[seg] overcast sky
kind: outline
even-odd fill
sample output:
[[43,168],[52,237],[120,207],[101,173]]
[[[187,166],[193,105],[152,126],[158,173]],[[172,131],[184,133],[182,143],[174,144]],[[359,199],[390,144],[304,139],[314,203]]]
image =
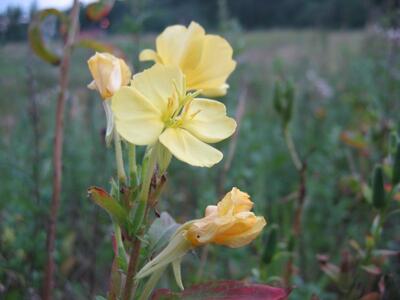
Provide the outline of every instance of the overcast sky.
[[[26,11],[28,11],[32,3],[36,2],[38,9],[40,9],[52,7],[62,9],[68,8],[72,6],[73,0],[0,0],[0,12],[3,12],[7,7],[12,6],[19,6],[22,8]],[[94,2],[97,0],[80,0],[81,3],[87,3]]]

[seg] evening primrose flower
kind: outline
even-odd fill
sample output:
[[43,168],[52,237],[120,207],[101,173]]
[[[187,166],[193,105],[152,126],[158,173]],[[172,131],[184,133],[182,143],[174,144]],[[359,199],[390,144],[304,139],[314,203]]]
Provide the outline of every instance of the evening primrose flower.
[[114,56],[108,53],[97,53],[88,60],[88,66],[92,76],[93,76],[93,81],[87,86],[91,89],[97,90],[100,94],[103,99],[107,99],[112,97],[121,87],[128,84],[132,75],[130,70],[126,63],[121,59]]
[[150,49],[146,49],[141,52],[139,58],[142,62],[151,60],[158,64],[170,66],[178,66],[186,76],[188,90],[202,90],[202,94],[208,96],[220,96],[225,95],[228,87],[226,80],[235,68],[236,62],[232,59],[233,49],[226,40],[217,35],[206,34],[203,28],[195,22],[191,22],[189,26],[176,25],[167,27],[156,39],[156,51]]
[[142,278],[152,274],[149,282],[154,281],[154,278],[159,278],[160,274],[169,264],[172,264],[174,272],[178,285],[183,289],[180,273],[180,263],[183,257],[189,250],[209,243],[236,248],[247,245],[257,237],[266,224],[264,217],[257,216],[251,211],[253,204],[248,194],[241,191],[235,187],[216,205],[207,206],[204,218],[190,221],[180,226],[170,240],[166,248],[162,251],[139,271],[136,277]]
[[226,109],[224,104],[210,99],[196,98],[200,92],[186,93],[186,82],[184,76],[178,67],[156,65],[135,75],[129,87],[123,87],[113,96],[111,105],[114,115],[117,132],[127,141],[136,145],[153,145],[159,142],[169,150],[174,156],[183,161],[194,166],[209,167],[219,162],[224,157],[222,153],[208,144],[218,142],[232,135],[236,127],[236,123],[233,119],[226,116]]

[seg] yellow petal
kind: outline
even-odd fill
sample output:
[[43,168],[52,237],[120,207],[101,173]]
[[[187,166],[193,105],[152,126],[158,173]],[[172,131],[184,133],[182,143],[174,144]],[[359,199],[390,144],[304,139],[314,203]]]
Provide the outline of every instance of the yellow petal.
[[227,89],[226,80],[233,71],[235,69],[236,63],[232,58],[233,50],[227,41],[220,36],[212,35],[206,35],[203,40],[202,51],[201,58],[196,68],[189,70],[183,70],[183,71],[187,77],[187,86],[191,89],[201,89],[208,92],[208,95],[225,94]]
[[266,224],[265,218],[261,217],[256,217],[255,221],[252,221],[251,227],[247,230],[242,232],[239,234],[227,235],[229,234],[222,234],[218,239],[214,241],[215,243],[227,246],[232,248],[236,248],[244,246],[248,244],[254,240],[260,233]]
[[202,95],[206,96],[207,97],[217,97],[224,96],[227,92],[228,87],[229,89],[229,85],[225,83],[218,87],[208,88],[203,88],[202,91]]
[[154,50],[150,49],[143,49],[139,55],[139,60],[142,61],[153,61],[156,63],[160,63],[162,62],[160,58],[156,52]]
[[249,211],[253,208],[253,203],[250,199],[249,194],[245,193],[234,187],[231,192],[227,193],[221,201],[217,204],[218,208],[218,214],[222,216],[228,214],[236,214],[242,212]]
[[186,60],[187,56],[193,55],[193,60],[198,60],[200,55],[198,51],[193,52],[195,53],[190,53],[190,50],[195,50],[192,44],[193,40],[195,45],[198,39],[204,37],[204,30],[201,26],[196,23],[192,22],[188,29],[187,27],[180,25],[176,25],[168,27],[158,36],[156,40],[156,44],[157,52],[161,59],[163,64],[180,66],[182,62]]
[[129,67],[125,62],[124,60],[120,59],[119,60],[121,72],[121,85],[123,86],[128,85],[131,79],[132,73]]
[[165,125],[161,120],[161,112],[152,104],[150,100],[145,97],[132,87],[123,87],[112,97],[112,109],[114,114],[116,129],[121,136],[132,144],[141,145],[148,145],[156,142]]
[[[236,128],[236,124],[235,120],[226,116],[226,108],[224,104],[217,101],[206,99],[195,99],[191,102],[187,115],[189,119],[184,121],[182,126],[202,141],[209,143],[213,143],[218,142],[232,135]],[[189,117],[193,116],[193,118]]]
[[155,65],[150,68],[133,76],[132,86],[153,103],[156,108],[163,114],[167,111],[168,99],[174,100],[172,110],[175,110],[178,105],[178,100],[176,96],[173,96],[175,92],[174,81],[179,93],[183,94],[183,75],[178,67],[158,65]]
[[206,167],[210,167],[217,163],[222,159],[223,155],[221,152],[214,148],[199,140],[190,133],[184,129],[178,128],[167,128],[161,135],[159,139],[162,144],[169,149],[174,156],[183,161],[194,166]]

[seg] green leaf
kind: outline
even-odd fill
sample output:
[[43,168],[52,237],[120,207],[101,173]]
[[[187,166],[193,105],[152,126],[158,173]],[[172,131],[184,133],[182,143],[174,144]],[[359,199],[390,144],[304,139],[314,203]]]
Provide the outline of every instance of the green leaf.
[[127,228],[129,221],[127,213],[121,205],[104,190],[98,187],[90,187],[88,190],[88,194],[91,199],[98,205],[108,212],[114,221],[116,221],[121,227]]
[[49,16],[55,16],[60,21],[61,25],[61,34],[65,33],[68,26],[68,18],[65,14],[60,11],[56,9],[46,9],[37,13],[30,24],[28,30],[28,37],[30,46],[34,53],[39,57],[45,61],[51,64],[56,65],[60,64],[61,60],[60,56],[49,49],[44,40],[42,34],[40,27],[44,20]]
[[170,238],[175,232],[179,225],[167,212],[162,212],[159,218],[154,221],[150,227],[148,232],[149,244],[149,249],[151,253],[158,252],[165,247],[168,242]]
[[188,300],[203,299],[201,300],[222,299],[260,300],[282,300],[287,299],[290,293],[290,290],[261,284],[255,284],[231,280],[222,281],[210,282],[193,286],[188,288],[181,292],[173,292],[167,289],[159,289],[154,292],[151,298],[153,300],[170,300],[175,299]]

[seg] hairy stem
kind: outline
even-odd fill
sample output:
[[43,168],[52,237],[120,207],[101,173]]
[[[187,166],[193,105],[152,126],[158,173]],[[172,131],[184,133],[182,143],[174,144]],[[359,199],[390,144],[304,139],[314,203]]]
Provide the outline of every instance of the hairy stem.
[[55,136],[53,150],[53,163],[54,169],[53,184],[53,188],[46,245],[47,256],[43,286],[43,299],[46,300],[52,299],[52,295],[54,283],[54,271],[55,267],[54,260],[54,255],[56,231],[56,224],[58,212],[60,204],[62,181],[62,150],[63,142],[64,120],[64,111],[69,78],[69,73],[70,59],[72,48],[79,25],[79,4],[78,0],[74,0],[74,2],[70,17],[71,23],[68,34],[68,37],[63,50],[63,56],[61,61],[59,83],[60,88],[57,101]]

